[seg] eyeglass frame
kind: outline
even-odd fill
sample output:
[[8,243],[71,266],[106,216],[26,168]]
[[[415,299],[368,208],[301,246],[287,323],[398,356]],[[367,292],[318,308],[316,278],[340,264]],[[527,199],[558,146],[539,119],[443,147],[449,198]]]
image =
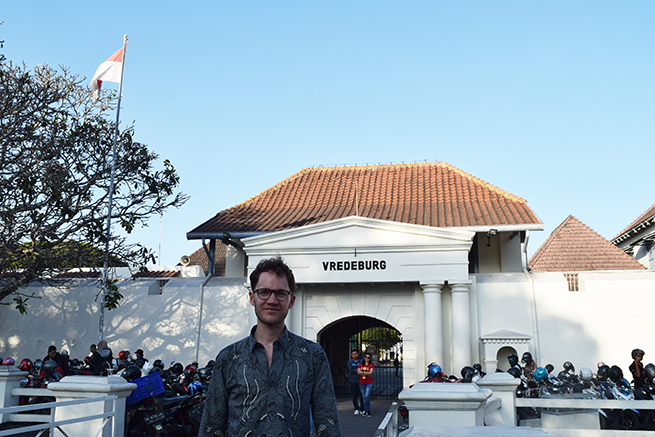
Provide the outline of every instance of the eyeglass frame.
[[[257,297],[263,301],[267,301],[271,296],[271,295],[275,295],[275,299],[279,302],[286,302],[293,293],[291,291],[283,289],[273,290],[265,288],[253,289],[249,287],[249,289],[253,294],[257,295]],[[279,299],[278,292],[285,292],[286,296],[282,299]],[[268,295],[264,298],[259,294],[264,290],[268,292]]]

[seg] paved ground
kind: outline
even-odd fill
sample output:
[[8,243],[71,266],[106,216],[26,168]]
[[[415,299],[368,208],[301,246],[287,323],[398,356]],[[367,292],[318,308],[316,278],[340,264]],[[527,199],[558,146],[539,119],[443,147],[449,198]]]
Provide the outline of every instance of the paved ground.
[[371,399],[371,412],[372,416],[370,418],[352,415],[354,411],[352,401],[349,397],[348,399],[337,399],[340,423],[343,437],[369,437],[373,435],[384,418],[394,400],[390,399]]

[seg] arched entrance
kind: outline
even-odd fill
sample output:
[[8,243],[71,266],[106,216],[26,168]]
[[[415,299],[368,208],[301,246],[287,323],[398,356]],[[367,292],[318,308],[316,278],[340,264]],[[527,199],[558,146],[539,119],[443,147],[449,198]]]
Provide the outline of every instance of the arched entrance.
[[[356,349],[363,353],[363,347],[372,354],[376,370],[374,375],[373,396],[380,397],[396,397],[403,387],[402,350],[402,334],[391,325],[381,320],[365,316],[355,316],[341,319],[327,326],[318,333],[317,340],[325,350],[331,367],[335,389],[337,396],[350,396],[350,391],[348,381],[347,364],[352,349]],[[400,342],[392,346],[396,338],[400,338]]]

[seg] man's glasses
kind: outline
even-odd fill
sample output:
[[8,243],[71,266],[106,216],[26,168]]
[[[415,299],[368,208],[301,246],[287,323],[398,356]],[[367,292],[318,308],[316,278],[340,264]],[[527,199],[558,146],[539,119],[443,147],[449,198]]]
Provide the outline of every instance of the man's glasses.
[[283,302],[287,300],[291,293],[287,290],[282,289],[278,290],[272,290],[264,288],[258,289],[252,291],[262,300],[268,300],[272,293],[276,298],[279,302]]

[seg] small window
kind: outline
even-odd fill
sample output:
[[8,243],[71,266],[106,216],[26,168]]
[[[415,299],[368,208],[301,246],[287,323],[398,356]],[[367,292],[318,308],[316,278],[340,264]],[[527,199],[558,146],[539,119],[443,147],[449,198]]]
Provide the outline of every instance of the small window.
[[568,286],[568,290],[571,292],[575,292],[580,291],[578,275],[578,273],[565,273],[564,275],[567,280]]

